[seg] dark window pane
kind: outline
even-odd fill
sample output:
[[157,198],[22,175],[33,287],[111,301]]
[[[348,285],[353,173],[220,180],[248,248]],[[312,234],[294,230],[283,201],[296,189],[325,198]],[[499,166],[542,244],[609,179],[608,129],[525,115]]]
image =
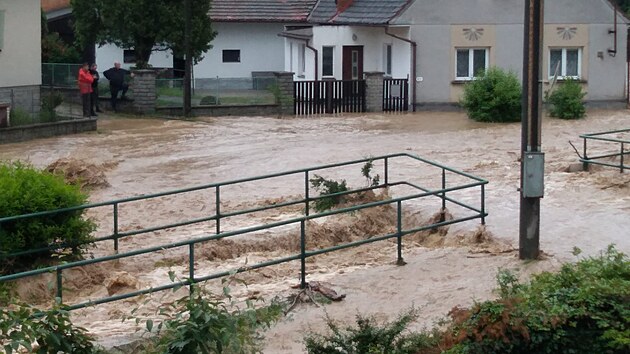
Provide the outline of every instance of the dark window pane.
[[322,54],[323,59],[322,62],[322,75],[325,76],[333,76],[333,47],[323,47]]
[[136,59],[135,50],[131,49],[127,49],[123,51],[123,62],[126,63],[135,63],[136,61]]
[[549,71],[550,69],[549,76],[551,77],[557,74],[558,76],[562,76],[562,68],[561,64],[562,60],[562,50],[557,50],[553,49],[555,50],[550,50],[550,64]]
[[237,63],[241,61],[240,54],[240,50],[223,50],[223,62],[226,63]]
[[577,77],[579,76],[578,67],[579,57],[579,53],[577,49],[573,50],[566,50],[566,76],[570,76]]
[[473,55],[473,74],[474,76],[478,76],[484,72],[486,68],[486,50],[484,49],[475,49]]
[[456,76],[460,78],[465,78],[470,77],[469,68],[469,50],[458,50],[457,53],[457,64],[456,62],[457,67],[457,71]]

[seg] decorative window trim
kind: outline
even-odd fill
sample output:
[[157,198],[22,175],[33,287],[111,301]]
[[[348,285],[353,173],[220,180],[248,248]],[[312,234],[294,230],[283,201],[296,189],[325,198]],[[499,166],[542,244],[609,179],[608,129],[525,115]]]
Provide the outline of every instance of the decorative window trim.
[[[484,68],[486,71],[489,67],[489,55],[490,47],[455,47],[454,74],[455,78],[454,82],[472,81],[475,78],[473,70],[474,66],[474,50],[485,50],[485,59]],[[464,51],[468,49],[469,55],[469,61],[468,66],[469,76],[458,76],[458,70],[457,72],[458,62],[457,53],[460,51]]]
[[[583,48],[579,47],[548,47],[548,76],[549,80],[552,80],[555,74],[556,67],[552,68],[551,57],[551,52],[554,51],[561,50],[562,52],[561,64],[558,73],[557,80],[566,80],[568,79],[581,80],[582,76],[582,64]],[[577,70],[577,75],[567,75],[566,71],[567,67],[567,51],[572,51],[577,50],[578,57]]]

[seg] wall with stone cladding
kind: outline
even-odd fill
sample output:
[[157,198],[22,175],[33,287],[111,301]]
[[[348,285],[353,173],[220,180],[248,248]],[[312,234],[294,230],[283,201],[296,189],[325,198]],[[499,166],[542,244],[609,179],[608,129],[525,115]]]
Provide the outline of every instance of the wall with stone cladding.
[[133,93],[133,105],[134,109],[137,113],[144,114],[154,113],[156,109],[156,101],[157,97],[156,90],[156,72],[152,70],[134,70],[133,72],[135,75],[132,85]]
[[294,73],[290,72],[274,72],[276,79],[277,84],[280,91],[280,109],[281,115],[285,115],[287,116],[294,115],[294,83],[293,81]]
[[366,108],[367,112],[383,112],[383,90],[384,72],[365,72],[366,88]]

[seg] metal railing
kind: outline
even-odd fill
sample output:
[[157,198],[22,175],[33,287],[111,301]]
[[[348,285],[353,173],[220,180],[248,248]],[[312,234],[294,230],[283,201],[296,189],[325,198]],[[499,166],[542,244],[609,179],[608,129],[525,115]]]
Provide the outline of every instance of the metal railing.
[[83,66],[81,64],[63,63],[42,63],[42,86],[63,87],[69,87],[73,88],[77,87],[78,70]]
[[[630,166],[625,164],[625,155],[630,155],[630,150],[626,150],[626,146],[630,146],[630,140],[610,136],[616,134],[630,134],[630,129],[622,129],[624,130],[619,130],[579,135],[583,140],[583,154],[580,159],[583,164],[584,170],[588,170],[588,165],[591,164],[618,168],[622,174],[626,169],[630,169]],[[602,154],[597,154],[594,156],[589,156],[587,149],[589,140],[610,143],[617,145],[617,149],[608,149],[615,151]],[[619,156],[619,163],[615,163],[603,161],[601,160],[615,158]]]
[[[116,253],[111,255],[32,270],[0,277],[0,283],[31,277],[47,273],[56,273],[56,297],[63,299],[63,271],[69,269],[181,247],[188,247],[189,273],[188,279],[137,291],[83,302],[69,306],[70,310],[110,302],[178,287],[197,283],[230,275],[234,272],[224,271],[202,276],[195,275],[195,245],[209,241],[222,239],[287,225],[300,225],[300,253],[240,268],[236,272],[242,272],[292,261],[300,260],[300,281],[303,289],[306,285],[306,259],[317,255],[393,238],[397,238],[397,252],[398,262],[402,264],[402,238],[406,235],[422,231],[479,218],[484,225],[487,214],[485,208],[485,186],[488,181],[408,153],[400,153],[267,175],[211,184],[166,192],[31,214],[0,218],[0,224],[13,221],[106,206],[112,206],[114,230],[112,235],[96,238],[96,242],[113,240]],[[120,204],[207,189],[214,189],[216,209],[214,215],[201,218],[125,232],[118,231],[119,219],[118,209]],[[396,205],[396,232],[316,250],[307,251],[307,221],[333,215],[351,212],[386,205]],[[296,175],[304,178],[304,199],[223,213],[221,211],[221,188],[226,186],[290,175]],[[309,180],[313,171],[378,161],[383,163],[384,181],[375,186],[326,195],[310,196]],[[120,238],[213,220],[216,224],[216,234],[122,253],[118,253],[118,242]],[[404,228],[402,222],[403,202],[426,197],[435,197],[441,200],[442,212],[450,202],[472,212],[473,214],[449,220],[442,218],[439,222],[412,228]],[[310,214],[310,203],[325,198],[352,194],[395,186],[408,186],[419,192],[409,195],[352,206],[315,214]],[[408,158],[441,170],[441,188],[433,190],[407,181],[391,181],[389,165],[393,159]],[[227,232],[221,232],[221,219],[300,204],[304,204],[303,216]],[[472,206],[447,195],[452,192],[480,187],[479,206]],[[10,254],[0,255],[1,259],[68,247],[72,245],[57,244],[50,247]],[[447,172],[467,179],[469,183],[447,187]]]

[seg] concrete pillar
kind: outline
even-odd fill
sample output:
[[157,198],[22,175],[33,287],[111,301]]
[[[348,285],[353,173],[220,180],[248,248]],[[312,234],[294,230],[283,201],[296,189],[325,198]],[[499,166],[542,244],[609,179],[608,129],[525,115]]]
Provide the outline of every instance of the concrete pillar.
[[382,112],[383,108],[383,90],[384,72],[365,72],[366,86],[366,108],[367,112]]
[[136,113],[145,114],[154,113],[156,108],[156,101],[157,97],[156,92],[156,72],[153,70],[134,70],[132,71],[135,75],[132,85],[133,93],[133,107]]
[[277,99],[279,105],[280,115],[294,115],[294,84],[293,79],[294,73],[290,72],[274,72],[279,90],[279,96]]

